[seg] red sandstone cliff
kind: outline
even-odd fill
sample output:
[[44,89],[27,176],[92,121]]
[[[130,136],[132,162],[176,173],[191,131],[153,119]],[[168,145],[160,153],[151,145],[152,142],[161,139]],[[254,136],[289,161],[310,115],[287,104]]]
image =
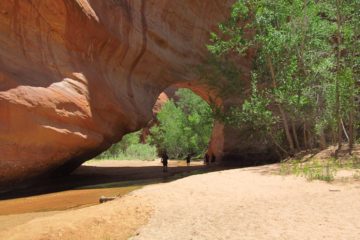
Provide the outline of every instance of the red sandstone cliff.
[[45,0],[37,1],[7,0],[0,3],[0,185],[4,186],[36,176],[59,170],[68,171],[107,148],[123,134],[140,128],[148,122],[152,115],[152,108],[158,95],[168,86],[179,83],[185,84],[195,79],[191,67],[199,63],[206,52],[205,45],[209,37],[208,32],[215,29],[218,22],[226,18],[229,7],[234,0],[109,0],[105,1],[95,0]]

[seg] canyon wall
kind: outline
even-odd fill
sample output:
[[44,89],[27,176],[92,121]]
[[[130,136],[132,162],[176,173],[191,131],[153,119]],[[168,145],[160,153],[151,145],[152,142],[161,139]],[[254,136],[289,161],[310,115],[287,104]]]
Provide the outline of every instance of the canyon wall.
[[[0,189],[5,189],[14,184],[36,177],[71,171],[88,159],[92,158],[119,140],[123,134],[140,129],[148,123],[152,116],[152,108],[159,94],[169,86],[178,84],[185,85],[195,81],[194,67],[199,64],[206,55],[206,44],[209,38],[209,32],[216,30],[217,24],[228,16],[230,7],[234,0],[76,0],[7,0],[0,3]],[[243,62],[245,72],[250,69],[251,63],[245,58]],[[220,127],[216,131],[219,136],[225,130]],[[201,94],[206,95],[206,90],[197,89]]]
[[159,94],[167,87],[175,83],[193,81],[195,77],[192,67],[197,65],[206,53],[205,44],[208,40],[210,31],[215,30],[218,22],[224,20],[233,1],[197,0],[174,1],[170,0],[53,0],[32,1],[9,0],[0,2],[0,183],[2,187],[34,177],[56,172],[69,172],[86,160],[98,154],[115,142],[124,134],[142,128],[152,117],[152,108]]

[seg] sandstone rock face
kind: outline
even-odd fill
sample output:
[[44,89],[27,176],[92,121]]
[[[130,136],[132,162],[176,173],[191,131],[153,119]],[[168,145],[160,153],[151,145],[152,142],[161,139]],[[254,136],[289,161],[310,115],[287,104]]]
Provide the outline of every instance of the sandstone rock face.
[[152,108],[159,94],[168,86],[180,83],[185,84],[196,79],[191,69],[200,62],[206,52],[205,45],[209,37],[208,32],[216,29],[217,23],[225,19],[234,0],[106,0],[47,0],[35,1],[8,0],[0,2],[0,188],[38,176],[58,171],[69,171],[88,159],[96,155],[121,138],[122,134],[142,128],[152,117]]
[[153,107],[152,111],[153,115],[152,118],[147,124],[141,131],[140,137],[140,141],[143,143],[147,143],[146,142],[147,137],[150,135],[150,130],[151,128],[159,123],[157,118],[157,114],[159,113],[166,102],[170,99],[166,92],[162,92],[158,97]]

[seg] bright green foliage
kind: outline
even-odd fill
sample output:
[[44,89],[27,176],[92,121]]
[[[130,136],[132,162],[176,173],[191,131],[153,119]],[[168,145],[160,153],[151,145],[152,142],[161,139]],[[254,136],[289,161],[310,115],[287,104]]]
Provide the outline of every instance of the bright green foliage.
[[252,92],[250,97],[244,101],[241,109],[237,108],[232,108],[230,114],[226,120],[227,123],[233,126],[241,127],[243,124],[250,128],[254,131],[263,131],[260,135],[266,137],[266,134],[277,121],[277,117],[273,115],[273,114],[268,108],[269,103],[270,105],[270,100],[262,96],[257,88],[257,84],[255,79],[253,79],[252,86]]
[[147,140],[148,144],[143,144],[139,142],[140,138],[140,132],[137,132],[125,135],[121,141],[113,145],[105,152],[98,156],[99,159],[107,159],[130,160],[134,159],[147,160],[155,159],[159,153],[166,149],[169,156],[175,158],[182,158],[186,156],[190,153],[194,156],[202,155],[209,143],[213,122],[213,118],[210,106],[202,99],[191,91],[186,89],[179,89],[176,94],[178,101],[174,102],[173,100],[166,102],[157,116],[159,124],[150,129],[151,133]]
[[[219,58],[215,56],[210,56],[210,57],[205,64],[199,66],[198,69],[200,80],[206,84],[210,89],[217,92],[219,98],[224,99],[232,96],[237,94],[244,89],[242,81],[238,81],[242,78],[241,70],[237,68],[235,64],[225,59]],[[216,105],[212,104],[213,110],[216,110]],[[209,99],[213,102],[216,102],[216,99]],[[216,52],[215,48],[213,51]]]
[[[266,133],[271,134],[271,128],[276,125],[283,124],[283,129],[286,134],[290,151],[294,151],[295,126],[303,126],[304,131],[315,133],[320,137],[326,132],[336,132],[339,127],[340,121],[344,121],[347,128],[360,121],[358,108],[353,100],[355,95],[360,94],[355,79],[359,79],[359,35],[359,18],[360,0],[335,0],[331,1],[297,0],[280,0],[276,1],[268,0],[238,0],[233,6],[231,14],[227,22],[219,24],[219,34],[211,33],[211,43],[208,47],[211,56],[208,64],[201,67],[202,79],[211,86],[217,87],[220,97],[229,96],[229,90],[224,93],[223,89],[230,89],[230,96],[244,96],[246,93],[240,83],[243,79],[241,67],[236,63],[255,49],[256,53],[253,63],[252,75],[257,77],[253,81],[262,86],[260,91],[253,85],[252,92],[244,102],[242,107],[225,113],[226,122],[239,127],[245,124]],[[303,139],[303,147],[307,148],[308,139]]]
[[124,136],[120,142],[112,145],[109,149],[97,157],[97,159],[105,159],[126,160],[154,160],[157,156],[157,151],[156,147],[149,144],[143,144],[139,142],[140,138],[139,137],[140,132],[134,132],[136,133],[131,133]]
[[150,141],[158,146],[160,150],[166,150],[169,156],[175,158],[184,157],[189,153],[196,156],[202,154],[207,147],[209,142],[213,123],[213,119],[211,114],[211,110],[208,104],[202,99],[191,91],[186,89],[179,89],[176,93],[180,101],[175,102],[171,100],[166,103],[158,114],[159,125],[151,128],[151,136]]
[[139,143],[140,136],[140,132],[133,132],[135,133],[131,133],[124,136],[120,142],[115,145],[116,147],[117,145],[117,149],[123,152],[125,151],[131,146]]
[[118,156],[118,159],[125,159],[130,160],[134,159],[143,160],[153,160],[157,158],[157,150],[155,146],[148,144],[137,143],[137,144],[130,145],[123,153]]
[[165,103],[161,110],[158,114],[157,117],[160,123],[159,125],[154,127],[150,129],[151,133],[151,137],[150,141],[158,146],[159,149],[162,150],[166,149],[171,157],[175,154],[176,158],[184,149],[188,149],[188,142],[183,133],[186,127],[184,123],[186,122],[186,117],[181,110],[175,104],[172,100]]

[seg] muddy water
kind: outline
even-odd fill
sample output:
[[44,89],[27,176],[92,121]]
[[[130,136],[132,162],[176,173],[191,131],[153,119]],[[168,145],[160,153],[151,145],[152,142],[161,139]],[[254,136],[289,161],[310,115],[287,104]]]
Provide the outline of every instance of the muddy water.
[[0,201],[0,231],[10,227],[13,227],[24,223],[39,217],[50,216],[67,210],[85,207],[97,204],[99,204],[99,198],[102,196],[122,196],[141,187],[141,185],[132,185],[130,186],[116,187],[72,190],[54,193],[14,199]]
[[94,205],[99,203],[99,198],[102,196],[121,196],[126,194],[140,187],[137,186],[130,186],[128,187],[109,188],[95,189],[87,189],[73,190],[42,195],[22,198],[7,200],[0,201],[0,215],[18,214],[25,213],[36,212],[57,211],[88,206]]
[[[105,160],[101,161],[91,161],[86,163],[71,175],[56,182],[53,181],[45,186],[56,193],[41,194],[46,192],[37,191],[37,188],[27,189],[26,193],[37,194],[34,196],[28,197],[14,198],[7,200],[0,200],[0,231],[17,226],[26,222],[40,218],[57,214],[74,209],[99,204],[99,198],[102,196],[122,196],[145,185],[157,183],[170,180],[173,175],[204,169],[202,162],[192,162],[190,167],[185,166],[184,161],[169,161],[169,172],[165,174],[162,171],[162,167],[160,161],[120,161]],[[64,191],[60,190],[64,186],[71,190]],[[43,190],[42,184],[40,190]]]

